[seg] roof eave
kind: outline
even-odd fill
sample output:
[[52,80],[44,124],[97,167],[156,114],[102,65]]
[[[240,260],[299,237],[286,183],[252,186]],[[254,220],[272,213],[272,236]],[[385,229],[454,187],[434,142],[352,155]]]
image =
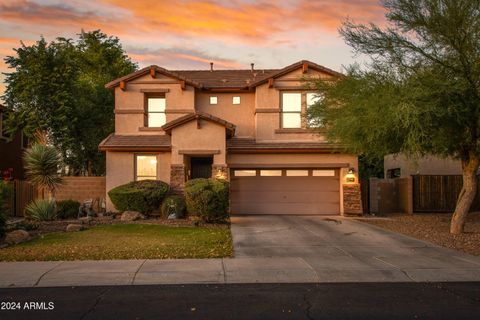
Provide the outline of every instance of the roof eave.
[[276,78],[289,73],[302,67],[304,63],[308,64],[309,68],[315,69],[315,70],[323,72],[335,77],[341,77],[345,75],[333,70],[317,64],[307,60],[301,60],[278,71],[249,85],[248,88],[253,88],[265,83],[271,78],[275,79]]
[[177,79],[181,81],[185,81],[185,84],[190,85],[196,88],[200,88],[204,87],[201,84],[186,78],[166,69],[160,67],[156,65],[153,65],[146,67],[134,72],[124,76],[116,79],[106,84],[105,83],[105,88],[109,89],[113,89],[117,86],[123,81],[126,82],[144,75],[149,73],[151,68],[155,68],[156,72],[158,72]]

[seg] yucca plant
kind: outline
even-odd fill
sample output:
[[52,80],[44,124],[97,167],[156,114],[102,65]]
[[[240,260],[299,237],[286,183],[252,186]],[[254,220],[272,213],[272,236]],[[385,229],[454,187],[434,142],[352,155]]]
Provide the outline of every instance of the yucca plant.
[[33,201],[28,205],[27,205],[25,209],[27,217],[34,220],[41,221],[50,221],[55,220],[57,215],[56,206],[56,201],[49,199],[38,199]]
[[34,144],[24,152],[24,160],[27,179],[42,189],[49,191],[51,196],[53,197],[56,188],[62,183],[62,179],[59,170],[62,163],[62,159],[60,154],[55,147],[41,144]]

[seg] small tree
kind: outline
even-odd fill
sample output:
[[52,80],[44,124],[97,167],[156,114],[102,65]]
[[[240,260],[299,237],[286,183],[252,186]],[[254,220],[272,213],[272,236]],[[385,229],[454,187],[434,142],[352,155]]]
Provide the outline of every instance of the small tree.
[[429,154],[459,159],[462,163],[463,184],[452,219],[450,232],[456,234],[463,232],[466,218],[477,191],[477,172],[480,160],[480,1],[464,0],[383,0],[388,26],[383,29],[375,25],[357,25],[347,20],[339,32],[356,52],[371,57],[371,62],[366,70],[354,65],[347,70],[347,76],[335,82],[316,82],[318,89],[323,91],[325,99],[309,110],[309,118],[327,127],[330,140],[344,142],[355,152],[378,156],[401,152],[414,157]]
[[63,182],[60,174],[60,170],[62,163],[62,159],[60,154],[55,147],[41,144],[35,144],[24,152],[24,160],[27,179],[42,189],[42,192],[47,189],[50,197],[54,197],[56,188]]

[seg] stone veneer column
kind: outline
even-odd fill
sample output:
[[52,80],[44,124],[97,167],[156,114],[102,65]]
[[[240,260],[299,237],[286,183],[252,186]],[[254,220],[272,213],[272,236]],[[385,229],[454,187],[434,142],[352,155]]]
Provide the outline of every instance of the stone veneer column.
[[343,184],[343,197],[344,215],[361,215],[363,214],[361,194],[360,184]]
[[223,174],[224,179],[228,181],[229,179],[228,168],[226,164],[213,164],[212,167],[212,178],[218,178],[218,177],[219,172],[222,176]]
[[185,165],[181,164],[173,164],[171,165],[170,176],[170,184],[171,192],[176,193],[183,193],[185,185]]

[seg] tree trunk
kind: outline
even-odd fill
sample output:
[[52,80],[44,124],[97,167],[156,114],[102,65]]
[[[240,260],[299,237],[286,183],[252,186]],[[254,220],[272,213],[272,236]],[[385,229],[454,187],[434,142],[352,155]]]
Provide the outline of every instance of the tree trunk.
[[450,229],[450,233],[455,234],[463,233],[467,215],[474,200],[477,192],[477,176],[476,176],[480,160],[479,155],[474,152],[470,152],[468,157],[466,159],[462,159],[462,164],[463,186],[459,195],[454,213],[452,217]]
[[90,160],[88,160],[87,165],[87,174],[88,176],[92,176],[92,161]]

